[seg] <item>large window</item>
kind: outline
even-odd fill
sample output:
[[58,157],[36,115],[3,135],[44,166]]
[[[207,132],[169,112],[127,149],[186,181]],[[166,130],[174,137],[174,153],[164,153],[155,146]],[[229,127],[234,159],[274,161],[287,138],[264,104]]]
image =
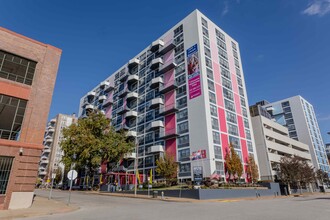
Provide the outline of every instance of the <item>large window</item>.
[[0,51],[0,77],[3,78],[21,83],[28,84],[26,85],[31,85],[33,80],[34,75],[36,66],[37,63],[15,55],[2,51]]
[[0,156],[0,191],[0,195],[6,193],[7,186],[9,179],[12,165],[13,159],[14,158],[10,157]]
[[26,107],[27,101],[25,100],[20,99],[0,94],[0,139],[19,140],[19,137]]

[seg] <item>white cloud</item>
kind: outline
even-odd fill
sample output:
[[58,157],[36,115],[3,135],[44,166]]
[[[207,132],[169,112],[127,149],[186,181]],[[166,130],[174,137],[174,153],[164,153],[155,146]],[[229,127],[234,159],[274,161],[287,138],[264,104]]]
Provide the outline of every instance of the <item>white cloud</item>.
[[302,11],[303,14],[310,15],[315,15],[322,16],[328,13],[330,13],[330,0],[312,0],[311,2],[306,9]]
[[228,1],[224,1],[224,7],[222,11],[221,15],[224,16],[229,12],[229,6]]

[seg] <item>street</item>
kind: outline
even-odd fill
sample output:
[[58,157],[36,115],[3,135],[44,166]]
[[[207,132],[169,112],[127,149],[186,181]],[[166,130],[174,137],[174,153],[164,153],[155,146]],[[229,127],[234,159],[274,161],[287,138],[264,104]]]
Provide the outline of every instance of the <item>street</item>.
[[[231,201],[203,201],[181,202],[170,202],[158,200],[144,199],[126,198],[93,194],[88,194],[84,192],[73,191],[71,197],[72,204],[80,207],[80,209],[69,213],[57,214],[49,216],[28,218],[23,219],[71,219],[114,219],[118,220],[123,219],[158,219],[156,220],[181,219],[200,220],[201,218],[210,219],[238,219],[242,220],[247,219],[297,219],[302,220],[306,219],[324,220],[329,219],[330,213],[330,194],[323,195],[319,194],[301,197],[297,197],[270,199]],[[57,201],[67,202],[68,196],[68,191],[53,191],[53,199]],[[48,197],[49,191],[36,190],[37,196]]]

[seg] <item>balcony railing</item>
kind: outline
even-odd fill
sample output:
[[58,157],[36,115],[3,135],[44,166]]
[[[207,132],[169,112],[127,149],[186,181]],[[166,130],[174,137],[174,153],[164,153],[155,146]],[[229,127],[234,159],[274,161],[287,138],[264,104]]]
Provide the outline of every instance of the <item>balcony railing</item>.
[[163,104],[163,99],[161,98],[154,98],[153,100],[152,98],[149,108],[154,109],[152,108],[156,108],[160,105],[163,105],[164,103]]
[[135,58],[134,58],[130,60],[129,59],[128,66],[129,68],[133,68],[134,66],[139,65],[139,59]]
[[108,99],[103,103],[103,107],[107,107],[113,104],[113,98],[112,97]]
[[156,88],[157,87],[161,84],[163,83],[163,81],[162,77],[158,76],[160,77],[153,78],[151,81],[150,87],[152,88]]
[[125,115],[126,118],[128,119],[132,118],[136,118],[138,114],[137,111],[136,111],[130,110],[132,111],[128,111]]
[[138,97],[138,93],[134,92],[129,92],[127,95],[126,99],[127,101],[131,100],[139,98]]
[[135,131],[128,131],[126,135],[129,137],[131,137],[136,138],[137,136],[137,132]]
[[169,129],[161,128],[160,131],[160,138],[163,139],[168,139],[175,138],[179,136],[176,130],[176,128]]
[[157,40],[153,42],[152,43],[150,47],[150,51],[155,52],[158,50],[159,50],[159,48],[164,46],[164,42],[161,40]]
[[93,110],[94,108],[94,106],[90,104],[88,105],[86,105],[85,108],[87,110]]
[[159,68],[160,65],[163,64],[163,59],[159,57],[160,58],[156,58],[151,61],[150,69],[154,70],[155,69]]
[[151,122],[151,127],[149,128],[154,129],[163,128],[164,126],[163,121],[159,120]]
[[94,92],[88,92],[87,95],[87,97],[93,97],[97,94]]
[[138,81],[139,80],[139,76],[134,74],[135,75],[129,75],[127,79],[127,83],[133,83]]
[[159,110],[159,114],[164,116],[165,115],[173,113],[178,111],[178,109],[175,103],[171,104],[169,104],[161,107]]
[[107,86],[106,86],[104,91],[107,92],[109,92],[113,90],[114,88],[114,86],[113,85],[109,85]]
[[164,152],[164,146],[162,145],[153,145],[155,146],[151,146],[150,151],[150,153],[157,153]]
[[106,95],[103,95],[99,96],[98,100],[100,101],[98,102],[101,102],[107,99]]
[[126,106],[122,106],[118,108],[117,109],[116,113],[119,114],[123,114],[129,111],[130,109]]
[[161,47],[159,52],[162,56],[163,55],[172,50],[176,47],[174,40],[171,40],[171,41],[167,43],[162,47]]
[[167,72],[175,68],[177,65],[174,60],[175,59],[170,59],[172,60],[167,61],[165,64],[161,65],[159,70],[160,74],[166,73]]
[[127,87],[125,88],[119,92],[118,93],[118,97],[124,97],[126,94],[127,96],[127,94],[129,91]]
[[175,80],[171,80],[171,81],[165,83],[160,86],[159,91],[162,93],[166,93],[175,89],[178,88],[177,84]]
[[100,88],[106,88],[104,87],[109,86],[109,82],[108,81],[104,81],[100,83]]

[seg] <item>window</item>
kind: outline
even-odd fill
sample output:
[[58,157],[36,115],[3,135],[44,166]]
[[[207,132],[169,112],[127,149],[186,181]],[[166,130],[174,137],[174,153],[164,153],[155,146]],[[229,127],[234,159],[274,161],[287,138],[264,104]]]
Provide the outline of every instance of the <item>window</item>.
[[181,136],[177,139],[178,141],[178,148],[185,147],[189,146],[189,135],[185,135]]
[[244,91],[242,87],[239,87],[239,94],[244,97]]
[[207,77],[212,80],[213,80],[213,73],[211,69],[207,68],[206,67],[207,73]]
[[223,76],[230,80],[231,79],[230,76],[230,72],[227,70],[221,67],[221,72],[222,76]]
[[225,42],[221,41],[222,40],[217,39],[217,45],[221,48],[225,50],[226,50],[226,46]]
[[221,144],[220,140],[220,136],[219,132],[213,131],[213,143],[216,144]]
[[245,107],[246,107],[246,103],[244,98],[242,97],[240,97],[241,105]]
[[214,93],[210,92],[209,93],[209,101],[212,103],[216,104],[216,97]]
[[181,35],[180,35],[174,39],[174,41],[175,45],[179,45],[182,41],[183,43],[184,38],[182,33]]
[[210,43],[208,38],[204,36],[203,37],[204,45],[210,47]]
[[190,159],[190,149],[182,149],[184,150],[179,150],[178,153],[178,157],[179,161],[189,161]]
[[239,77],[241,77],[241,74],[240,69],[236,68],[236,75]]
[[177,122],[178,122],[188,119],[188,110],[187,109],[188,108],[184,109],[177,113]]
[[212,117],[211,119],[212,129],[217,130],[219,130],[219,124],[218,119]]
[[182,86],[177,89],[176,96],[178,98],[184,95],[186,95],[186,85],[184,85]]
[[238,68],[240,68],[240,65],[238,60],[236,59],[233,61],[235,62],[235,66]]
[[210,105],[210,111],[212,116],[216,116],[217,118],[217,107],[213,105]]
[[177,108],[182,108],[187,106],[187,97],[184,97],[177,100]]
[[214,84],[211,80],[208,80],[208,89],[214,92],[215,91]]
[[3,78],[17,82],[29,85],[32,85],[32,82],[34,77],[36,66],[37,63],[33,61],[20,57],[10,53],[6,52],[0,50],[0,78]]
[[178,126],[178,133],[180,134],[185,133],[189,131],[188,121],[184,122],[180,124],[178,124],[177,128]]
[[226,60],[221,57],[219,57],[219,61],[220,65],[228,69],[229,69],[229,64]]
[[235,112],[235,108],[234,103],[230,101],[225,99],[224,102],[225,100],[225,108],[228,110]]
[[7,185],[9,180],[10,175],[13,161],[13,157],[0,156],[0,178],[1,176],[0,183],[0,195],[2,194],[6,194]]
[[217,174],[224,175],[225,175],[224,168],[224,166],[223,162],[216,161],[215,163],[216,167]]
[[228,129],[228,133],[232,135],[238,136],[238,127],[235,125],[228,123],[227,122]]
[[188,173],[188,175],[190,175],[191,169],[191,164],[190,163],[186,163],[184,164],[180,164],[180,170],[179,168],[180,172],[181,173]]
[[204,47],[204,51],[205,55],[211,58],[211,53],[210,49],[209,49],[206,47]]
[[230,89],[232,89],[231,81],[230,81],[227,79],[223,77],[222,78],[222,85],[228,89],[232,90]]
[[209,37],[209,35],[208,30],[204,27],[203,26],[202,31],[204,36]]
[[182,64],[176,67],[175,71],[175,75],[177,76],[185,71],[185,65],[183,62]]
[[174,30],[174,37],[183,32],[183,25],[180,25],[179,27]]
[[249,152],[253,152],[253,147],[251,142],[249,141],[247,141],[248,150]]
[[245,128],[249,128],[249,123],[247,119],[244,119],[244,124]]
[[234,49],[233,51],[233,55],[237,60],[238,58],[238,54]]
[[231,136],[229,136],[229,143],[233,145],[232,146],[236,149],[240,149],[240,146],[239,139],[235,137]]
[[0,139],[17,140],[18,142],[21,130],[21,126],[24,118],[25,110],[27,103],[27,101],[22,99],[17,98],[0,94]]
[[228,59],[227,54],[225,50],[219,49],[218,52],[219,55],[227,60]]
[[180,54],[179,56],[175,57],[175,63],[179,64],[184,61],[184,53]]
[[201,18],[202,24],[203,26],[207,27],[208,26],[207,21],[203,18]]
[[184,74],[180,75],[180,76],[176,78],[177,85],[179,86],[185,83],[186,81],[186,76],[187,75]]
[[214,148],[215,158],[218,159],[222,159],[222,155],[221,146],[219,146],[215,145]]
[[231,122],[236,124],[237,122],[236,115],[228,111],[226,111],[227,120],[230,122]]
[[230,42],[232,43],[232,46],[233,50],[237,50],[237,47],[235,43],[234,42]]
[[245,128],[246,138],[250,140],[251,140],[251,135],[250,130],[246,129]]
[[205,57],[206,66],[210,68],[212,68],[212,62],[209,58]]
[[174,56],[178,55],[179,54],[184,51],[184,44],[183,43],[181,44],[175,48],[175,52]]
[[233,93],[227,89],[225,88],[223,88],[223,91],[224,97],[228,99],[233,101],[234,100]]
[[242,112],[243,116],[248,117],[247,115],[247,111],[243,106],[242,108]]
[[153,133],[152,132],[145,135],[145,142],[146,144],[152,142],[153,142]]
[[225,41],[225,35],[218,30],[216,28],[215,32],[216,30],[216,36],[222,40]]

